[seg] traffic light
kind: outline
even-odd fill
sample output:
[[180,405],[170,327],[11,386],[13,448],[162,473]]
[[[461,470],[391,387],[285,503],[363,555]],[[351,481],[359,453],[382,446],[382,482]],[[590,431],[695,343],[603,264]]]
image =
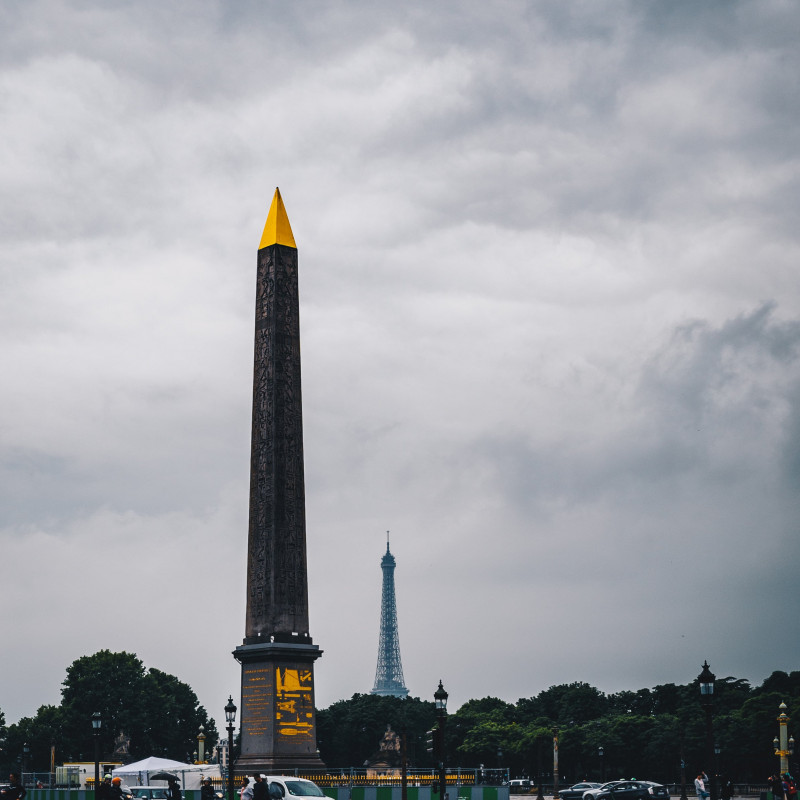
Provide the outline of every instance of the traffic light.
[[426,750],[428,754],[432,755],[436,760],[441,760],[442,748],[442,731],[439,727],[428,731],[427,730],[425,736]]

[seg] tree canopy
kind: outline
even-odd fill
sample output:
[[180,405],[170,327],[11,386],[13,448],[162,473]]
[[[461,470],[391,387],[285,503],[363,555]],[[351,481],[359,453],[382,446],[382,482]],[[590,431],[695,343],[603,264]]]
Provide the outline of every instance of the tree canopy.
[[[606,694],[586,683],[557,684],[513,704],[493,696],[469,700],[447,718],[445,733],[446,762],[452,766],[508,769],[512,775],[542,776],[552,781],[552,753],[554,729],[558,729],[560,779],[564,781],[634,776],[666,783],[679,783],[681,759],[685,760],[687,777],[701,769],[713,772],[705,757],[705,716],[696,679],[687,685],[664,684],[652,688]],[[176,677],[154,668],[147,669],[135,654],[105,650],[76,660],[67,668],[60,706],[42,705],[35,715],[7,727],[0,710],[0,764],[12,769],[26,741],[31,749],[30,770],[48,770],[51,744],[56,746],[56,761],[93,759],[92,713],[102,714],[101,751],[104,758],[113,752],[115,737],[122,731],[130,740],[130,760],[153,754],[187,761],[195,748],[199,725],[204,725],[208,750],[218,741],[217,729],[190,687]],[[778,705],[786,702],[789,718],[800,719],[800,672],[775,672],[755,688],[742,678],[717,678],[713,700],[715,737],[720,746],[719,770],[737,781],[763,781],[777,766],[771,741],[777,733]],[[425,732],[437,723],[433,701],[359,694],[317,712],[318,745],[322,759],[330,768],[360,766],[376,751],[388,725],[405,738],[410,765],[424,769],[435,766],[424,745]],[[793,761],[789,769],[799,771]]]
[[[702,768],[711,773],[716,767],[705,762],[705,714],[701,705],[698,681],[684,685],[666,684],[651,688],[607,694],[588,684],[579,682],[552,686],[515,704],[493,697],[469,700],[447,718],[445,737],[448,765],[508,769],[513,775],[544,776],[552,781],[552,752],[554,728],[558,728],[560,778],[567,781],[635,776],[667,783],[679,783],[681,758],[685,760],[688,777]],[[731,677],[717,678],[714,696],[714,731],[721,748],[719,769],[739,781],[763,781],[777,766],[771,743],[777,731],[778,705],[785,701],[790,717],[800,715],[800,672],[775,672],[754,690],[746,680]],[[430,767],[433,763],[421,744],[425,730],[435,725],[434,704],[411,698],[406,700],[355,694],[351,700],[341,701],[318,713],[319,745],[323,760],[330,766],[360,766],[374,751],[388,723],[397,731],[406,730],[409,756],[414,767]]]
[[135,654],[102,650],[92,655],[79,658],[68,667],[62,687],[62,700],[59,706],[41,706],[34,717],[24,718],[7,729],[3,755],[9,769],[27,741],[31,751],[28,769],[40,771],[49,770],[51,744],[56,747],[56,761],[94,760],[94,739],[91,720],[95,711],[101,714],[100,750],[102,758],[108,758],[114,750],[116,737],[123,732],[130,740],[130,760],[155,755],[187,761],[196,748],[199,726],[203,724],[207,750],[214,746],[218,738],[214,720],[210,719],[191,688],[176,677],[154,668],[147,669]]

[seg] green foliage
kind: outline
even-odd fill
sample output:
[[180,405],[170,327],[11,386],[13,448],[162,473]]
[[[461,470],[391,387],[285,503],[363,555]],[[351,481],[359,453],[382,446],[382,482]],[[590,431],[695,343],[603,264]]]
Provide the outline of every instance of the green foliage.
[[574,683],[557,685],[541,692],[534,698],[518,701],[517,708],[523,714],[533,717],[544,717],[561,726],[578,725],[598,718],[606,712],[608,705],[605,695],[597,689],[586,683],[574,682]]
[[475,765],[483,763],[488,767],[495,767],[499,764],[498,749],[502,751],[504,759],[514,751],[520,732],[516,723],[516,711],[514,706],[497,698],[487,697],[482,699],[470,700],[448,719],[446,727],[447,750],[453,763]]
[[30,752],[30,761],[26,768],[35,769],[49,770],[51,745],[61,741],[62,731],[62,716],[60,708],[50,705],[46,705],[39,708],[35,717],[23,718],[8,728],[5,751],[8,755],[7,769],[12,769],[13,759],[21,754],[25,743],[29,744]]
[[[667,783],[680,783],[682,758],[689,783],[701,768],[710,773],[716,768],[706,757],[706,719],[696,679],[686,685],[666,684],[635,691],[623,691],[607,696],[585,682],[551,686],[533,697],[521,699],[514,705],[492,696],[468,701],[448,717],[445,732],[447,763],[453,766],[506,768],[514,775],[552,775],[554,727],[558,727],[560,780],[571,783],[584,778],[598,780],[632,776]],[[720,744],[719,770],[739,781],[763,781],[777,766],[771,743],[777,732],[778,704],[786,702],[788,716],[800,720],[800,672],[775,672],[754,690],[745,679],[717,678],[713,703],[715,740]],[[409,754],[415,766],[432,766],[421,745],[414,749],[413,737],[420,743],[423,732],[435,723],[433,704],[356,694],[351,700],[338,702],[318,715],[322,757],[330,766],[359,766],[375,750],[388,722],[400,731],[400,708],[418,708],[413,735],[409,734]],[[605,750],[602,763],[597,749]]]
[[210,719],[190,687],[173,676],[156,669],[147,670],[135,654],[103,650],[93,655],[79,658],[68,667],[62,687],[61,706],[41,706],[35,717],[25,718],[8,728],[4,762],[11,766],[27,741],[31,751],[28,770],[49,771],[51,745],[55,746],[57,763],[73,760],[93,760],[95,742],[91,721],[94,712],[100,712],[102,720],[99,742],[101,758],[107,759],[114,750],[116,737],[122,732],[130,739],[130,760],[155,755],[187,761],[198,745],[196,739],[201,723],[205,729],[207,750],[214,746],[218,738],[214,720]]
[[322,760],[328,765],[359,766],[378,750],[379,743],[389,724],[399,735],[405,733],[409,761],[415,766],[426,767],[433,766],[432,757],[426,753],[424,739],[425,731],[432,728],[436,720],[434,703],[414,698],[403,699],[366,694],[356,694],[349,700],[340,701],[317,713],[317,726],[318,746]]

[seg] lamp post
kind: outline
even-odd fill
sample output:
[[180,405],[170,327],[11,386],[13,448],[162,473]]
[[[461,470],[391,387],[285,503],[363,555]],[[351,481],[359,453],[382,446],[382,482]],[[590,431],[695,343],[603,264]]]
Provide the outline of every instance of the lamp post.
[[206,764],[205,755],[205,741],[206,737],[204,733],[204,726],[201,724],[199,727],[199,732],[197,737],[198,743],[198,750],[197,763],[202,764]]
[[94,778],[94,792],[95,800],[99,797],[100,772],[99,761],[99,744],[102,721],[100,712],[94,712],[91,719],[93,732],[94,744],[95,775]]
[[[713,764],[714,742],[712,712],[715,675],[710,670],[707,661],[704,661],[703,667],[701,673],[698,678],[700,687],[701,697],[701,703],[704,709],[706,718],[706,762],[709,767]],[[711,800],[717,800],[717,796],[716,776],[711,777],[710,796]]]
[[686,783],[685,761],[684,746],[684,733],[682,730],[680,742],[680,755],[681,777],[681,789],[680,800],[687,800]]
[[542,760],[541,755],[542,739],[537,736],[537,785],[538,783],[536,800],[544,800],[543,789],[542,785],[543,781]]
[[233,756],[233,737],[234,725],[237,708],[232,699],[229,695],[229,699],[224,709],[227,724],[228,740],[228,757],[227,772],[228,800],[234,800],[234,779]]
[[23,754],[21,766],[21,773],[20,777],[21,781],[21,785],[24,786],[24,775],[27,765],[29,768],[29,761],[30,749],[29,745],[26,741],[23,745]]
[[553,775],[554,785],[553,800],[559,800],[559,793],[558,789],[559,785],[558,745],[558,727],[553,727]]
[[602,745],[598,747],[598,755],[600,760],[601,768],[601,783],[605,783],[605,777],[604,754],[604,748]]
[[782,702],[779,707],[780,714],[777,718],[779,725],[779,736],[772,741],[775,749],[775,754],[780,758],[780,774],[782,775],[789,772],[789,756],[794,754],[794,738],[788,736],[788,723],[790,720],[786,713],[787,705]]
[[437,689],[434,694],[435,706],[438,724],[439,785],[440,795],[441,800],[445,800],[446,786],[445,743],[445,732],[446,710],[448,695],[444,688],[441,679]]

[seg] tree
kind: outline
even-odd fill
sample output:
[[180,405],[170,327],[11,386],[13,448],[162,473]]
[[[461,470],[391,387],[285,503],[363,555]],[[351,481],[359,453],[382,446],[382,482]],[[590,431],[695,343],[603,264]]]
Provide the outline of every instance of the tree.
[[409,762],[415,766],[433,766],[433,759],[424,749],[424,732],[432,727],[436,720],[434,703],[416,698],[400,698],[367,694],[355,694],[351,699],[336,702],[328,708],[317,712],[317,724],[318,744],[322,760],[329,766],[360,766],[376,751],[388,725],[401,735],[405,732]]
[[1,764],[7,761],[6,739],[7,731],[5,724],[5,718],[4,713],[0,709],[0,764]]
[[602,717],[608,710],[608,702],[606,697],[601,691],[587,683],[575,682],[568,684],[555,685],[541,692],[534,698],[520,699],[517,704],[518,717],[522,721],[544,716],[559,726],[580,724]]
[[483,719],[469,730],[457,750],[460,759],[458,763],[469,764],[483,764],[490,768],[507,767],[514,772],[519,771],[522,765],[518,744],[521,736],[520,726],[515,722],[506,722],[494,719]]
[[62,717],[60,707],[46,705],[39,708],[35,717],[23,718],[8,728],[6,751],[8,755],[6,767],[11,770],[14,761],[23,751],[24,744],[28,744],[30,752],[27,768],[34,771],[49,771],[51,747],[58,747],[62,740]]
[[201,723],[205,728],[206,746],[210,749],[218,739],[214,721],[200,705],[195,694],[190,687],[175,677],[155,669],[146,670],[140,659],[134,654],[102,650],[92,655],[77,659],[68,669],[62,688],[61,720],[63,743],[66,758],[92,760],[94,750],[94,741],[91,720],[93,712],[100,712],[102,720],[100,751],[109,756],[114,748],[114,740],[121,732],[130,738],[131,758],[155,755],[184,760],[196,750],[196,739]]

